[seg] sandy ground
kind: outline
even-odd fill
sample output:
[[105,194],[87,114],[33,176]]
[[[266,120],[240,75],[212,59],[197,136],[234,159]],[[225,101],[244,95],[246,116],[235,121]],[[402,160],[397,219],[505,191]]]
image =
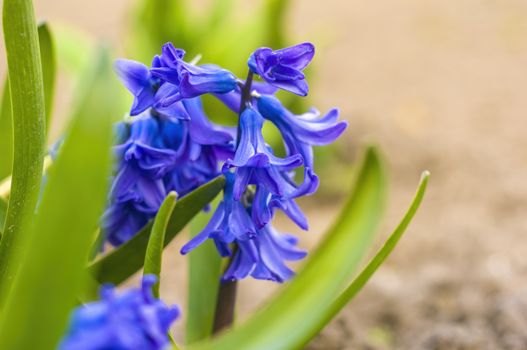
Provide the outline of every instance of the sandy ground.
[[[343,141],[344,155],[357,154],[360,143],[373,139],[382,146],[390,166],[391,194],[385,222],[381,231],[384,236],[394,227],[411,199],[421,171],[428,168],[432,174],[429,191],[422,208],[397,250],[366,288],[308,348],[317,349],[527,349],[527,239],[527,181],[527,123],[525,119],[527,82],[527,2],[523,0],[473,0],[451,1],[432,0],[364,1],[298,1],[289,19],[294,39],[315,41],[319,48],[316,60],[318,81],[313,85],[312,96],[321,110],[338,105],[344,117],[350,121],[350,130]],[[35,0],[39,17],[72,22],[98,36],[118,45],[127,1]],[[310,232],[301,234],[302,244],[308,248],[316,243],[338,210],[339,197],[328,199],[320,195],[315,208],[312,202],[305,203],[312,222]],[[166,274],[163,291],[168,301],[180,303],[185,297],[185,259],[177,256],[180,240],[171,245],[165,267]],[[276,287],[264,282],[242,283],[240,319],[263,303]],[[342,156],[345,161],[353,160],[355,156]]]

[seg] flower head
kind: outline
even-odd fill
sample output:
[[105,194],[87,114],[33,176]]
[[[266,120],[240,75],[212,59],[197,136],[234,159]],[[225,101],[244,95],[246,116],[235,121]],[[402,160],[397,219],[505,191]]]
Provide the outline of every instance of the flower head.
[[[242,279],[250,275],[254,278],[282,282],[292,277],[294,273],[285,265],[284,261],[298,260],[303,258],[307,253],[295,247],[297,241],[293,236],[279,234],[270,224],[260,228],[256,227],[249,213],[250,209],[245,207],[242,203],[233,197],[234,183],[234,175],[228,171],[226,175],[226,186],[224,190],[224,199],[218,206],[207,226],[181,249],[182,254],[187,254],[208,239],[213,239],[221,256],[233,256],[233,260],[222,278],[224,281]],[[233,252],[230,246],[235,242],[237,249]]]
[[249,67],[253,73],[257,74],[268,83],[279,88],[289,91],[298,95],[305,96],[308,94],[308,86],[305,80],[305,76],[302,72],[312,59],[315,52],[314,46],[310,43],[303,43],[294,46],[274,51],[272,49],[264,47],[257,50],[250,56],[248,63]]
[[235,76],[230,72],[214,65],[195,65],[185,62],[183,59],[185,51],[174,47],[172,43],[168,43],[163,46],[162,54],[156,59],[160,66],[150,69],[153,75],[166,82],[155,97],[158,105],[165,108],[183,99],[195,97],[207,93],[226,93],[236,88],[237,80]]
[[271,148],[266,144],[262,134],[262,129],[264,120],[260,114],[253,108],[248,108],[241,114],[239,123],[240,127],[240,141],[233,159],[229,159],[225,164],[224,168],[236,167],[236,178],[234,186],[234,198],[239,201],[248,184],[262,184],[271,188],[271,192],[278,194],[283,194],[283,189],[286,184],[280,172],[290,170],[301,166],[303,162],[302,157],[298,154],[283,158],[278,157],[273,154]]
[[143,112],[154,104],[154,98],[157,88],[160,83],[159,79],[152,75],[148,67],[139,62],[123,59],[119,59],[115,61],[114,66],[118,76],[127,89],[131,92],[134,97],[134,100],[129,114],[133,116]]
[[152,295],[152,287],[156,280],[155,275],[145,275],[143,280],[141,289],[131,289],[117,294],[112,286],[104,286],[101,291],[101,300],[81,306],[74,311],[71,318],[69,328],[59,347],[60,350],[105,350],[109,349],[130,350],[163,350],[169,345],[168,333],[170,325],[179,317],[179,309],[175,306],[170,307]]
[[334,109],[324,116],[320,118],[320,113],[314,108],[310,112],[300,115],[295,115],[285,108],[279,100],[273,96],[269,95],[262,95],[258,98],[257,107],[262,116],[275,124],[280,131],[284,139],[289,154],[301,154],[304,160],[304,165],[313,169],[313,157],[311,146],[320,146],[329,144],[333,142],[343,133],[347,126],[347,121],[337,121],[339,115],[338,110]]

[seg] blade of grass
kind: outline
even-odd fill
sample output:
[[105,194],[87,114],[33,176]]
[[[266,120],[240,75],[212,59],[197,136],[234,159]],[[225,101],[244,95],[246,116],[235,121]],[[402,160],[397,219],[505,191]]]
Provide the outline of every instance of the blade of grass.
[[33,233],[25,243],[26,253],[19,259],[20,267],[0,318],[0,349],[21,350],[32,349],[55,350],[68,322],[69,314],[84,283],[85,272],[84,268],[93,238],[93,234],[104,206],[111,167],[112,120],[115,112],[110,107],[113,99],[107,77],[111,73],[108,54],[105,50],[96,61],[95,69],[87,78],[85,97],[79,101],[78,109],[57,159],[51,168],[35,222],[31,229]]
[[[145,255],[152,223],[149,223],[138,233],[130,240],[118,248],[90,263],[87,268],[94,277],[100,283],[111,283],[117,285],[121,283],[141,268],[145,259]],[[178,200],[168,223],[164,244],[165,248],[172,240],[194,216],[208,204],[223,188],[225,182],[224,178],[220,176],[195,190]]]
[[160,277],[162,260],[163,248],[166,232],[170,217],[175,207],[177,196],[176,192],[170,192],[167,196],[161,206],[155,218],[152,228],[147,247],[144,263],[144,275],[151,274],[155,275],[157,278],[157,282],[152,287],[153,293],[156,298],[159,298]]
[[5,230],[0,246],[0,306],[13,281],[17,267],[15,259],[21,250],[19,242],[24,240],[24,236],[31,232],[28,229],[33,217],[40,190],[45,142],[45,111],[42,68],[41,63],[37,29],[34,14],[32,0],[4,0],[3,7],[3,20],[4,34],[7,57],[12,109],[14,144],[13,159],[12,184],[6,219]]
[[[5,79],[0,108],[0,149],[2,152],[2,156],[0,159],[0,179],[4,179],[11,174],[13,158],[13,137],[10,90],[8,78]],[[46,114],[46,124],[48,127],[51,113],[54,90],[55,72],[56,68],[54,51],[52,38],[47,23],[43,23],[38,26],[38,31],[40,46],[40,50],[43,74],[44,91]]]
[[354,188],[341,215],[318,248],[307,261],[305,266],[297,276],[288,284],[281,291],[271,302],[244,323],[214,339],[191,346],[190,349],[238,349],[251,350],[260,349],[287,350],[296,348],[303,344],[306,336],[325,314],[324,310],[329,307],[350,279],[370,244],[384,207],[386,184],[384,168],[376,149],[372,147],[367,150],[357,175]]
[[46,130],[49,134],[53,104],[56,70],[56,66],[55,51],[53,39],[50,29],[45,21],[38,26],[38,31],[43,77],[46,118]]
[[[188,304],[186,330],[186,343],[189,344],[196,341],[208,338],[212,333],[214,317],[214,312],[217,300],[219,282],[221,275],[221,258],[217,251],[213,242],[209,239],[193,251],[189,256],[189,271]],[[201,232],[208,222],[219,202],[219,197],[213,203],[210,212],[202,212],[195,216],[190,225],[190,233],[192,237]]]
[[7,202],[0,198],[0,240],[4,229],[5,217],[7,209]]
[[427,186],[429,178],[429,174],[426,170],[422,175],[418,188],[411,204],[403,218],[399,224],[389,237],[381,248],[367,265],[360,273],[332,304],[329,308],[325,310],[326,314],[320,321],[318,325],[314,326],[309,336],[305,338],[305,344],[320,332],[347,304],[351,300],[352,300],[363,287],[391,253],[397,244],[415,215],[423,199]]
[[2,153],[2,157],[0,157],[0,179],[3,179],[11,174],[13,158],[13,132],[12,125],[11,100],[9,82],[7,76],[3,87],[2,98],[0,108],[0,150]]

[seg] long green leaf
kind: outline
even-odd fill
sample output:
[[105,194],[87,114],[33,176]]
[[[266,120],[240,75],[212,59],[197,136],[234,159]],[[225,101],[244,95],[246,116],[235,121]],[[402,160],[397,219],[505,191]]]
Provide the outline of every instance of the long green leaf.
[[326,311],[324,318],[320,319],[320,323],[311,329],[310,335],[306,333],[305,344],[323,329],[325,325],[329,323],[348,302],[354,298],[357,293],[361,290],[394,249],[397,244],[415,215],[423,199],[427,186],[429,178],[429,174],[427,171],[422,174],[419,186],[411,204],[408,210],[399,224],[378,252],[362,271],[340,295]]
[[12,109],[14,137],[13,177],[4,233],[0,246],[0,306],[12,283],[18,266],[15,261],[15,257],[19,255],[23,248],[18,243],[24,240],[24,235],[31,233],[28,229],[33,217],[40,190],[45,142],[45,110],[42,69],[40,57],[37,28],[34,15],[32,0],[4,0],[3,7],[3,23],[9,75]]
[[[186,327],[186,343],[189,344],[199,340],[206,339],[211,335],[213,327],[215,308],[218,294],[219,282],[221,275],[221,264],[222,260],[216,249],[215,244],[210,240],[208,240],[201,245],[189,254],[189,275],[188,298],[187,320]],[[207,213],[203,212],[200,213],[191,221],[190,228],[191,237],[200,233],[209,221],[211,216],[219,201],[218,197],[213,203],[211,210]]]
[[7,209],[7,202],[0,198],[0,238],[1,240],[1,236],[4,229],[5,217]]
[[108,54],[105,50],[99,58],[85,85],[87,94],[79,103],[77,111],[57,160],[49,170],[48,178],[35,222],[31,229],[33,233],[24,245],[27,250],[20,260],[20,267],[0,318],[0,349],[21,350],[33,349],[42,350],[55,350],[65,329],[70,312],[76,301],[75,297],[82,289],[86,275],[84,267],[93,239],[93,234],[104,206],[111,165],[112,120],[115,115],[111,107],[113,98],[106,77],[111,74]]
[[12,170],[13,156],[13,129],[12,124],[11,101],[9,82],[7,76],[4,83],[0,108],[0,152],[2,153],[2,157],[0,157],[0,181],[10,175]]
[[[3,89],[2,98],[0,102],[0,150],[2,153],[0,160],[0,181],[11,174],[13,158],[13,135],[10,91],[8,78],[6,78]],[[54,51],[52,38],[47,23],[43,23],[38,26],[38,30],[43,76],[46,116],[46,121],[47,129],[49,129],[49,121],[51,114],[53,96],[54,92],[55,72],[56,68]]]
[[157,282],[152,288],[154,296],[159,298],[159,292],[160,278],[162,259],[164,241],[169,220],[175,206],[177,197],[176,192],[170,192],[160,207],[160,208],[155,218],[149,240],[148,242],[144,264],[144,274],[152,274],[157,276]]
[[319,247],[312,255],[301,272],[265,307],[247,321],[221,336],[208,342],[199,343],[190,349],[238,349],[251,350],[260,349],[287,350],[296,348],[303,343],[306,335],[325,315],[325,311],[346,285],[365,253],[372,239],[384,206],[386,183],[383,165],[375,148],[368,148],[355,181],[355,186],[341,215]]
[[[152,225],[150,222],[138,233],[130,240],[118,248],[105,255],[88,265],[88,269],[90,272],[99,283],[111,283],[117,285],[121,283],[141,268],[144,262],[146,249]],[[218,177],[183,197],[177,201],[175,207],[168,224],[164,245],[167,246],[172,240],[195,215],[213,199],[222,190],[225,181],[223,177]]]
[[46,22],[42,22],[38,27],[38,31],[43,78],[45,102],[46,118],[46,129],[49,134],[53,102],[56,73],[56,66],[55,51],[52,34]]

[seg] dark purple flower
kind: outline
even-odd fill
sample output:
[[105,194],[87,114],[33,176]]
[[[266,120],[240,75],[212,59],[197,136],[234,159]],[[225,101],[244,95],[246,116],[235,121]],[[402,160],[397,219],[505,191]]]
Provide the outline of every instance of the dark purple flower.
[[280,158],[274,155],[270,147],[266,144],[262,134],[262,129],[264,120],[260,114],[252,108],[247,108],[240,117],[239,125],[240,127],[240,141],[233,159],[227,160],[224,167],[226,169],[236,166],[236,178],[234,186],[234,198],[239,201],[248,184],[261,184],[270,188],[271,192],[279,195],[283,194],[285,184],[281,172],[294,169],[302,165],[302,159],[301,155],[297,154],[284,158]]
[[205,241],[210,238],[214,240],[219,252],[223,256],[230,256],[232,253],[229,244],[244,239],[255,236],[257,231],[246,209],[240,201],[234,199],[233,195],[234,181],[234,175],[229,172],[225,173],[226,183],[224,190],[224,197],[216,209],[209,222],[202,232],[197,235],[181,248],[181,254],[187,254]]
[[123,59],[117,59],[114,64],[115,69],[120,79],[127,89],[131,92],[134,97],[133,104],[131,108],[130,115],[137,115],[149,108],[154,104],[154,97],[160,80],[152,75],[148,67],[139,62]]
[[156,96],[156,102],[159,107],[167,108],[178,101],[187,98],[192,98],[207,93],[226,93],[235,89],[237,83],[237,79],[231,72],[213,65],[202,65],[198,66],[182,61],[185,54],[183,50],[175,48],[172,43],[168,43],[163,46],[162,53],[157,60],[159,67],[153,67],[151,71],[153,75],[166,82],[158,92]]
[[301,96],[306,96],[309,89],[302,72],[312,59],[315,52],[314,46],[310,43],[303,43],[294,46],[274,51],[272,49],[264,47],[257,50],[250,56],[248,63],[249,67],[253,73],[257,74],[268,83],[279,88],[286,90]]
[[128,138],[114,148],[118,161],[117,171],[110,192],[110,203],[103,218],[102,228],[108,240],[114,245],[120,245],[132,237],[148,220],[154,216],[165,197],[168,191],[162,178],[176,166],[177,152],[164,146],[158,119],[148,113],[132,119],[127,127],[128,133],[119,128],[121,134],[126,134]]
[[101,300],[83,305],[74,310],[67,333],[59,346],[59,350],[106,350],[110,349],[127,350],[161,350],[166,348],[170,343],[168,335],[170,325],[178,318],[180,312],[176,306],[168,306],[160,300],[155,298],[152,293],[152,287],[156,280],[155,275],[145,275],[143,280],[141,289],[131,289],[117,294],[112,286],[107,285],[101,288]]
[[304,160],[304,165],[313,169],[313,158],[311,146],[318,146],[330,144],[343,133],[347,126],[347,121],[337,121],[339,113],[337,109],[332,110],[326,115],[320,118],[320,113],[314,109],[307,113],[300,115],[295,115],[285,108],[278,99],[273,96],[267,95],[261,95],[258,99],[257,105],[259,111],[263,117],[274,123],[281,132],[288,150],[288,154],[301,154]]
[[284,261],[299,260],[307,254],[295,247],[297,240],[293,236],[279,234],[269,225],[257,230],[246,207],[233,197],[234,183],[234,174],[226,172],[226,186],[224,190],[224,198],[217,208],[209,222],[202,232],[197,235],[181,248],[181,254],[187,254],[208,239],[213,239],[220,254],[225,257],[232,256],[233,252],[230,247],[231,243],[236,243],[236,250],[230,266],[225,273],[222,280],[237,280],[245,278],[250,275],[255,278],[282,282],[292,277],[294,273],[285,265]]
[[294,273],[284,262],[299,260],[305,257],[307,253],[297,248],[297,238],[291,235],[281,234],[276,231],[271,225],[268,225],[259,230],[257,235],[249,238],[237,240],[237,250],[231,263],[222,278],[223,281],[238,280],[245,278],[249,275],[256,279],[269,280],[281,283],[289,279],[294,276]]

